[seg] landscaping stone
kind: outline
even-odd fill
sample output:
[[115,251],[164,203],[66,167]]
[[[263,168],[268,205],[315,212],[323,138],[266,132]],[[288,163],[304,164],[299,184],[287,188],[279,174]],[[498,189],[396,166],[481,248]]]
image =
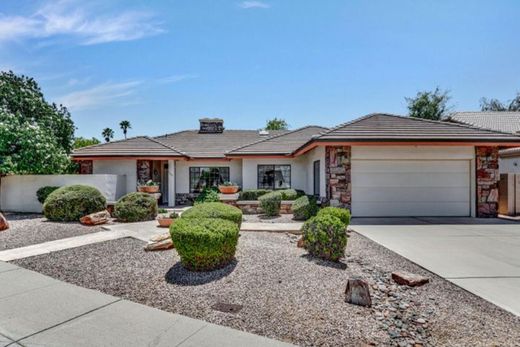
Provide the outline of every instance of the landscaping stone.
[[164,240],[147,244],[144,248],[145,251],[168,250],[167,249],[175,248],[174,247],[173,241],[169,238]]
[[97,225],[106,224],[109,220],[111,216],[108,210],[104,210],[102,211],[90,214],[80,218],[80,223],[86,225]]
[[0,231],[3,231],[9,229],[9,224],[7,220],[3,215],[4,214],[0,213]]
[[406,285],[412,287],[421,286],[429,282],[429,278],[427,277],[411,273],[402,271],[392,272],[392,279],[397,283],[401,285]]
[[347,302],[356,305],[370,307],[372,304],[370,293],[369,286],[367,282],[359,278],[349,278],[347,284],[345,292]]
[[170,239],[170,236],[169,231],[168,233],[164,233],[162,234],[156,235],[150,238],[150,242],[159,242],[168,239]]

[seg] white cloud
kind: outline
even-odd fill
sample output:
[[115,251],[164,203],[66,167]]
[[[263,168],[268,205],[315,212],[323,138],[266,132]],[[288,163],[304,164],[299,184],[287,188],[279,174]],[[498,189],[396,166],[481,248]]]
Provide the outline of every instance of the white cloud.
[[159,34],[164,32],[152,13],[144,11],[123,11],[113,15],[96,13],[92,9],[82,8],[75,1],[53,1],[45,4],[32,14],[27,16],[9,16],[0,14],[0,41],[17,41],[25,39],[49,38],[57,36],[68,36],[78,39],[80,44],[89,45],[117,41],[128,41]]
[[252,1],[242,1],[239,5],[241,8],[246,9],[260,8],[265,9],[272,7],[267,3],[260,1],[256,1],[250,0]]
[[175,83],[180,82],[186,80],[195,79],[199,77],[198,75],[194,74],[183,74],[181,75],[173,75],[158,79],[157,82],[166,84],[169,83]]
[[90,109],[94,109],[107,106],[120,105],[127,105],[133,102],[130,97],[135,97],[134,94],[141,83],[140,81],[129,81],[131,82],[117,83],[105,83],[87,89],[75,91],[57,98],[57,103],[61,104],[74,111]]

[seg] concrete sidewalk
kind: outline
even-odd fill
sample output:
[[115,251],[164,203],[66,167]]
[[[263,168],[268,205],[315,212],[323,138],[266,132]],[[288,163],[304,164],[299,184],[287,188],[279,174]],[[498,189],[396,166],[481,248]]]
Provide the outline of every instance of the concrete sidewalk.
[[26,270],[8,263],[0,262],[0,346],[57,346],[158,346],[292,346],[285,343],[179,315],[169,313],[98,292],[62,282],[32,271]]

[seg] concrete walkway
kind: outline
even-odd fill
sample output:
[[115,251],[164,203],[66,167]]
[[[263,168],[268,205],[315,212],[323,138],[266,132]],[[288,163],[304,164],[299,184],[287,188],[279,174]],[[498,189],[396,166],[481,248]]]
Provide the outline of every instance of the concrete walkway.
[[20,268],[11,264],[0,262],[0,347],[9,346],[68,346],[198,346],[291,346],[291,345],[255,335],[166,312],[56,280],[38,273]]
[[520,317],[520,224],[497,219],[453,218],[363,218],[353,220],[351,229],[369,238],[434,273]]

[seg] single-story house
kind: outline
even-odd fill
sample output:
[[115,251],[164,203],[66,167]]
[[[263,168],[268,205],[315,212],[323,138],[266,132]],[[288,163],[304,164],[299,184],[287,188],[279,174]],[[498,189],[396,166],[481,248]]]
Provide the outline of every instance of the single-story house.
[[74,151],[73,158],[79,162],[83,174],[97,173],[127,175],[127,192],[135,191],[138,182],[151,179],[161,184],[162,203],[172,206],[182,204],[206,187],[227,181],[237,182],[243,189],[264,188],[276,189],[291,188],[299,189],[337,205],[351,208],[354,216],[496,216],[498,205],[498,151],[502,148],[520,146],[520,136],[442,121],[432,121],[385,114],[371,114],[327,130],[319,126],[308,126],[290,131],[226,130],[221,119],[201,119],[199,129],[182,131],[157,137],[142,136],[86,147]]

